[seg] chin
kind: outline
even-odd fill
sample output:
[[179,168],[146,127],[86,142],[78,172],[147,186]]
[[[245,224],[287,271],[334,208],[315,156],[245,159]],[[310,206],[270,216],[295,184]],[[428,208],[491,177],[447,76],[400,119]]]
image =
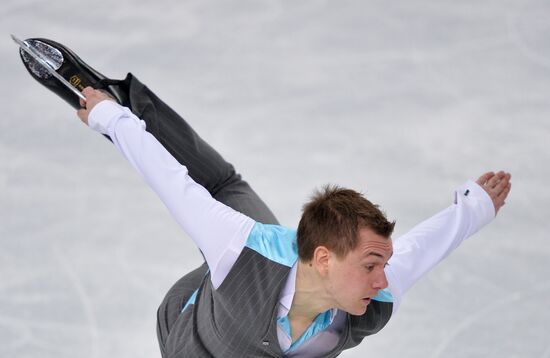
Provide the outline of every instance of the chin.
[[360,306],[353,307],[355,308],[351,310],[346,310],[349,314],[357,316],[361,316],[365,314],[368,306],[364,305]]

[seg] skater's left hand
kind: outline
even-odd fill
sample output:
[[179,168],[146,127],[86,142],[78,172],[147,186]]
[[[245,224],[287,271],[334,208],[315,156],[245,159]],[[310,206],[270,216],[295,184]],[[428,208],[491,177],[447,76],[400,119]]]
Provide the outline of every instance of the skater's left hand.
[[88,118],[89,114],[94,107],[100,102],[104,100],[113,100],[115,99],[103,92],[95,89],[91,87],[87,87],[83,89],[82,94],[86,97],[86,101],[80,99],[80,104],[83,108],[77,111],[78,117],[88,126]]
[[496,172],[498,173],[490,172],[486,173],[479,177],[476,183],[482,187],[488,194],[492,200],[495,208],[495,215],[504,204],[507,197],[511,189],[511,174],[503,171]]

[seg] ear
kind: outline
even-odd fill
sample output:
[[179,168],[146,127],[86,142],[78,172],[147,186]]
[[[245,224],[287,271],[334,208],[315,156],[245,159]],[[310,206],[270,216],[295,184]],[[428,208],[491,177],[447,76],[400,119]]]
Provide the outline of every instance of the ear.
[[331,255],[330,250],[324,246],[319,246],[314,249],[313,258],[311,262],[312,266],[316,268],[320,275],[324,276],[328,274]]

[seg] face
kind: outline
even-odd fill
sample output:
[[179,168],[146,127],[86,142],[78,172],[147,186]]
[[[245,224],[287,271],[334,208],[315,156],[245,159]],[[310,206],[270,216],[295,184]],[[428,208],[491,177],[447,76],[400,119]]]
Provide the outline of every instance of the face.
[[393,252],[391,239],[378,235],[368,228],[359,229],[359,245],[342,259],[331,253],[327,261],[326,280],[327,290],[334,300],[335,307],[354,315],[361,315],[365,313],[368,305],[378,292],[388,286],[384,268]]

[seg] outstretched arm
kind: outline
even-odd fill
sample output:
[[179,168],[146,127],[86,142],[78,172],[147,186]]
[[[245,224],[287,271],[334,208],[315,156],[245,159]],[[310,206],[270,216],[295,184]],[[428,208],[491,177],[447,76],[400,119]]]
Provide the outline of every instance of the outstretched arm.
[[160,198],[178,223],[197,245],[203,254],[210,269],[214,287],[218,287],[240,253],[255,223],[252,219],[215,200],[206,189],[195,182],[188,174],[187,168],[179,163],[145,128],[145,122],[136,117],[128,108],[122,107],[110,99],[105,93],[87,87],[83,92],[87,99],[85,103],[81,100],[81,105],[86,107],[78,111],[78,115],[82,121],[98,132],[108,135],[116,147],[139,173]]
[[469,181],[456,190],[454,204],[427,220],[419,224],[394,242],[394,254],[385,270],[389,284],[389,289],[394,299],[394,311],[398,306],[400,301],[405,292],[438,263],[450,254],[464,240],[492,221],[498,211],[504,204],[511,187],[511,175],[502,171],[497,173],[489,172],[483,175],[475,182]]

